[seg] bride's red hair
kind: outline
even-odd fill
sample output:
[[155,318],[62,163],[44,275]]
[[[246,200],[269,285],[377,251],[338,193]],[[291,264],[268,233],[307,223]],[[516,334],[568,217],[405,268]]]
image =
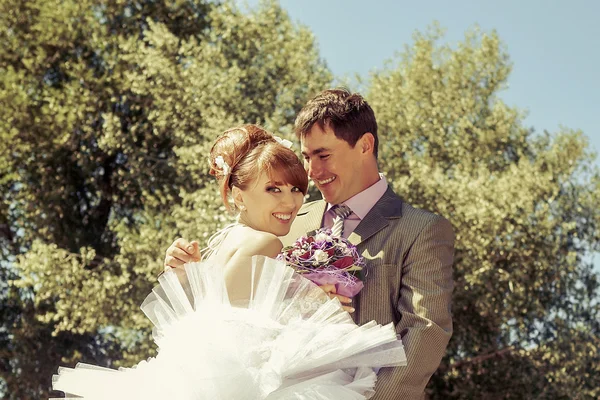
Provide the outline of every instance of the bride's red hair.
[[[215,142],[210,153],[209,160],[211,168],[210,174],[216,177],[218,181],[222,198],[226,208],[230,209],[228,196],[233,186],[245,190],[264,170],[272,180],[274,173],[287,184],[298,187],[305,195],[308,188],[308,177],[302,163],[294,152],[281,144],[268,132],[261,127],[253,124],[248,124],[225,131]],[[230,174],[225,174],[222,167],[217,164],[216,160],[220,155],[230,168]]]

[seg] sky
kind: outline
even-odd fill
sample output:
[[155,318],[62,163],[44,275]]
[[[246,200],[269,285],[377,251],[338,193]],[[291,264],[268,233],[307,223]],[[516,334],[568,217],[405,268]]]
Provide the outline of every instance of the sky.
[[[523,123],[537,132],[556,132],[562,127],[582,130],[588,138],[591,149],[600,154],[600,22],[600,0],[506,0],[502,1],[482,0],[423,0],[419,1],[391,0],[280,0],[281,5],[295,22],[305,25],[314,33],[321,55],[335,76],[352,78],[356,73],[367,79],[370,71],[380,69],[399,52],[412,43],[412,36],[415,31],[423,32],[436,21],[447,31],[443,41],[453,46],[464,39],[464,33],[477,26],[484,32],[496,31],[507,50],[513,65],[507,88],[498,95],[506,104],[529,112]],[[596,269],[600,274],[600,254],[590,255]],[[260,0],[239,0],[240,4],[255,6]],[[600,169],[600,156],[595,163]]]
[[[279,0],[282,6],[294,21],[309,27],[316,37],[321,55],[336,77],[353,77],[355,73],[367,78],[370,71],[383,68],[385,62],[412,42],[412,35],[416,30],[424,31],[436,20],[447,30],[443,42],[453,45],[462,40],[466,32],[477,25],[484,32],[496,31],[508,50],[513,66],[507,89],[498,95],[507,104],[529,112],[524,124],[538,132],[557,132],[561,126],[582,130],[590,140],[590,147],[600,154],[600,22],[600,0],[506,0],[501,2],[488,0],[419,1],[389,0]],[[259,0],[249,0],[250,7],[257,4]]]

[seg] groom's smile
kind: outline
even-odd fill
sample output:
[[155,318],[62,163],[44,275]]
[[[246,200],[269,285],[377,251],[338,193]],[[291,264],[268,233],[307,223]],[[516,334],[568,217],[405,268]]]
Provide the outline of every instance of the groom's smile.
[[336,178],[334,175],[333,177],[323,180],[316,180],[316,183],[321,186],[326,185],[334,181]]
[[339,204],[349,199],[371,185],[379,177],[377,173],[373,174],[367,173],[363,167],[365,159],[374,157],[371,153],[366,153],[362,151],[363,146],[360,140],[353,147],[347,141],[337,137],[331,127],[326,124],[323,128],[315,123],[308,133],[301,138],[302,150],[305,168],[309,176],[314,182],[321,193],[325,201],[331,204]]

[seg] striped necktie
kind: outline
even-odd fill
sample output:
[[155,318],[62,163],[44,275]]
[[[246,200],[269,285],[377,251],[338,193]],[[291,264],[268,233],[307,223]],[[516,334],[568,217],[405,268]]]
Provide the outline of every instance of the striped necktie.
[[332,235],[341,237],[343,233],[344,223],[345,219],[353,212],[348,206],[341,204],[343,205],[336,205],[331,208],[331,210],[335,215],[332,228]]

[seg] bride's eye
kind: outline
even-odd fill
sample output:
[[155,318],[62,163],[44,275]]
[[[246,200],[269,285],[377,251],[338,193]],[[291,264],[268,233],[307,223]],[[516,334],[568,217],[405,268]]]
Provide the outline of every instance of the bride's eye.
[[272,186],[270,186],[272,187],[267,187],[267,192],[278,193],[282,191],[277,187]]
[[294,186],[292,189],[292,192],[301,192],[301,189],[298,187]]

